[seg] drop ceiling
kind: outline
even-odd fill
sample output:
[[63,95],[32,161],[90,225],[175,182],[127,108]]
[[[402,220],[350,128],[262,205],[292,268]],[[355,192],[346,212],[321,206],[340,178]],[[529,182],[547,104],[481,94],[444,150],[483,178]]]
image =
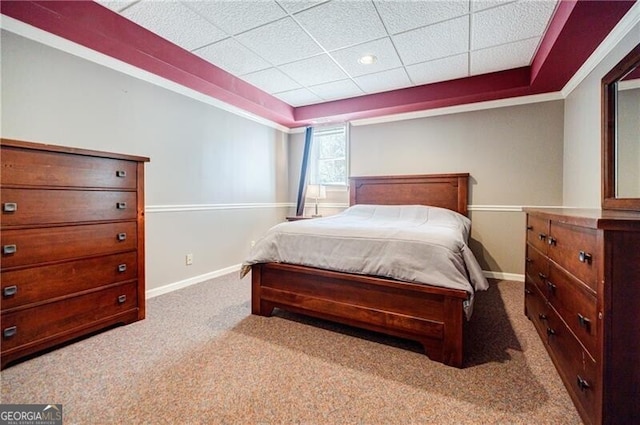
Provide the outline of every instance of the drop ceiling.
[[[557,0],[514,0],[384,1],[344,0],[312,1],[264,0],[162,1],[142,0],[135,2],[99,2],[124,17],[266,92],[295,107],[461,78],[530,65],[557,6]],[[366,65],[358,62],[363,55],[373,55],[376,59],[373,64]]]
[[[128,1],[1,1],[0,6],[4,29],[9,21],[67,40],[88,51],[117,60],[107,65],[130,73],[132,69],[158,77],[154,83],[179,88],[288,129],[320,122],[370,118],[496,100],[559,93],[622,20],[637,22],[640,9],[634,0],[605,1],[579,0],[336,0],[312,1],[294,0]],[[357,61],[364,55],[375,55],[376,61],[368,66]]]

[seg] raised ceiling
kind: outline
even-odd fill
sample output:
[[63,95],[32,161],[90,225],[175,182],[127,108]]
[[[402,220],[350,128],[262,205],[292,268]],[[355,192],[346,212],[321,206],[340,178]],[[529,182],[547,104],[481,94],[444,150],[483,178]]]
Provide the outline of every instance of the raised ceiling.
[[[217,1],[163,1],[142,0],[135,2],[98,1],[123,16],[213,64],[293,106],[301,106],[483,74],[531,65],[532,60],[557,5],[557,0],[516,1],[512,0],[494,1],[364,1],[346,0],[312,1],[263,0]],[[377,59],[371,65],[358,62],[365,55],[372,55]]]
[[[561,89],[631,7],[635,1],[503,0],[395,1],[359,0],[303,1],[277,0],[151,1],[144,0],[136,2],[46,1],[1,1],[2,14],[49,32],[276,123],[289,127],[296,127],[319,121],[354,119],[556,91]],[[363,54],[374,54],[378,59],[373,65],[365,66],[356,61]]]

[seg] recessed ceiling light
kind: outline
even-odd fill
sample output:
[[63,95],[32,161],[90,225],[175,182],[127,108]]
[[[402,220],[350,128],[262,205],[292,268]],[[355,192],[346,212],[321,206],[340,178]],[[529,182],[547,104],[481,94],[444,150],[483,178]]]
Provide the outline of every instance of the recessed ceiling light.
[[370,65],[376,62],[377,61],[377,57],[374,55],[364,55],[358,59],[358,62],[364,65]]

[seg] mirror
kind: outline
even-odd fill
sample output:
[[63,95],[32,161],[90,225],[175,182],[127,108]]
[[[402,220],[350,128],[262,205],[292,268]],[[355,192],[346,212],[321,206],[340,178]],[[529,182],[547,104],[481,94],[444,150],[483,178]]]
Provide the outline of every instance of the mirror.
[[640,210],[640,45],[638,45],[609,72],[602,80],[603,155],[602,172],[603,179],[602,190],[603,196],[602,209]]

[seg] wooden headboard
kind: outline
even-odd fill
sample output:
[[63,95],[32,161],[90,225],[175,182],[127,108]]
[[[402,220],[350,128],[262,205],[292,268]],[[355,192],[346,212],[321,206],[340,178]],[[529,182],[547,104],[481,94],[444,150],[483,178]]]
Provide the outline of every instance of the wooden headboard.
[[397,176],[377,176],[355,177],[350,178],[350,205],[361,204],[406,205],[427,205],[449,209],[460,213],[466,216],[467,214],[469,173],[457,173],[455,174],[413,175]]

